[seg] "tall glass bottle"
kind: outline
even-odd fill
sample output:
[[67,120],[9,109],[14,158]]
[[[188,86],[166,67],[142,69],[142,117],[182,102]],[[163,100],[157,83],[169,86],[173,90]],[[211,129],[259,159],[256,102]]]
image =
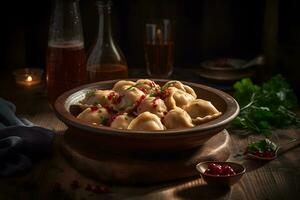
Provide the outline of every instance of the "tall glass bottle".
[[126,61],[124,56],[121,50],[113,39],[111,25],[111,1],[105,2],[99,1],[95,4],[97,5],[99,21],[97,38],[95,43],[93,47],[90,52],[89,56],[87,60],[87,76],[89,82],[94,82],[103,80],[118,79],[126,78],[128,73],[128,69]]
[[54,4],[50,21],[47,56],[47,80],[48,96],[50,104],[53,105],[57,97],[64,92],[72,88],[76,87],[85,83],[86,79],[86,58],[85,54],[81,20],[79,5],[79,0],[54,0]]

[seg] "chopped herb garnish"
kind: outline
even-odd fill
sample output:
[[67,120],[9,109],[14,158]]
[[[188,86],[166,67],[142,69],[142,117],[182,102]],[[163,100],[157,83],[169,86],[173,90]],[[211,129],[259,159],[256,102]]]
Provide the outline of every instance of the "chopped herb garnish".
[[172,81],[166,84],[162,87],[161,86],[161,91],[163,91],[174,84],[175,83],[178,81]]
[[93,104],[93,106],[96,106],[101,103],[99,101],[95,101]]
[[110,119],[102,116],[100,116],[100,117],[100,124],[106,125],[107,127],[109,120]]
[[88,91],[85,95],[85,98],[89,98],[90,97],[95,96],[95,94],[96,90],[92,90]]
[[136,83],[136,84],[131,86],[126,89],[126,90],[130,90],[128,91],[136,89],[136,87],[143,84],[144,83]]

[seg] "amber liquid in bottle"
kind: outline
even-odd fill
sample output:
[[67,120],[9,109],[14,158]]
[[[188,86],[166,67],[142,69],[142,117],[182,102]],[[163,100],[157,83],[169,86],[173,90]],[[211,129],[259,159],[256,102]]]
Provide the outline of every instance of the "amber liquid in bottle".
[[96,70],[91,71],[89,70],[87,71],[88,81],[89,82],[101,81],[108,80],[119,79],[126,78],[128,75],[127,66],[123,65],[112,64],[108,64],[106,65],[96,66],[92,66],[92,68],[98,68],[102,69],[98,71]]
[[127,78],[128,74],[128,70],[125,58],[121,50],[113,39],[111,27],[111,15],[110,17],[111,10],[111,6],[110,2],[105,3],[103,2],[97,2],[98,11],[99,19],[99,28],[96,41],[94,45],[89,54],[87,62],[87,78],[88,82],[94,82],[106,80],[123,79]]
[[48,45],[47,54],[47,82],[48,96],[50,104],[53,105],[57,97],[64,92],[68,90],[76,87],[81,85],[85,83],[86,63],[85,51],[84,50],[83,43],[73,42],[75,43],[50,44]]

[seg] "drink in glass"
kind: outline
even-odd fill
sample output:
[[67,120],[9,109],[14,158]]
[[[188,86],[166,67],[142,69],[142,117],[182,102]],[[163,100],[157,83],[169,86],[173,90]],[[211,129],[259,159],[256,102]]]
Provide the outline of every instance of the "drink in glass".
[[145,50],[145,57],[148,75],[152,77],[159,78],[168,78],[172,74],[174,62],[174,48],[173,31],[173,27],[171,21],[167,19],[162,20],[149,23],[146,24],[146,32],[144,48]]

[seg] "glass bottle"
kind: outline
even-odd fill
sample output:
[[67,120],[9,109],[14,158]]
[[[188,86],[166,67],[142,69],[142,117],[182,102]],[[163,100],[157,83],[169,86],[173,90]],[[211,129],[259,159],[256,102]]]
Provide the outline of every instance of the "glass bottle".
[[95,43],[93,47],[90,52],[89,56],[87,60],[87,76],[89,82],[94,82],[104,80],[119,79],[126,78],[128,74],[128,69],[126,61],[124,56],[121,50],[115,42],[112,35],[111,22],[111,1],[105,2],[99,1],[95,4],[97,5],[99,21],[97,38]]
[[57,97],[64,92],[70,89],[81,85],[86,82],[86,57],[84,48],[84,44],[79,6],[79,0],[55,0],[51,16],[50,22],[46,63],[47,67],[47,80],[48,98],[51,106],[53,105]]

